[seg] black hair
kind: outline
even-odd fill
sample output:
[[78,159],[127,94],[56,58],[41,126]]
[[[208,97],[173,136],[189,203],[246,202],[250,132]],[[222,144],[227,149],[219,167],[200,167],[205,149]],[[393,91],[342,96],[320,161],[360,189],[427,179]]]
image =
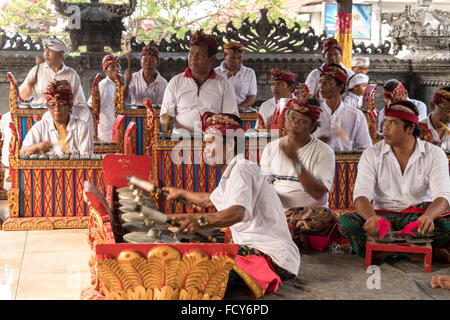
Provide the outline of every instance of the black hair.
[[[312,122],[313,129],[312,129],[311,133],[313,133],[318,129],[316,128],[320,127],[320,122],[317,120],[311,118]],[[320,103],[318,99],[312,98],[308,98],[307,100],[309,104],[319,107],[320,107]],[[286,111],[285,116],[285,120],[287,119],[289,114],[291,110],[290,109]]]
[[[345,91],[345,87],[346,89],[347,84],[339,80],[332,78],[335,80],[336,86],[343,85],[343,89],[340,92],[341,96]],[[340,69],[348,76],[347,72],[343,67],[338,64],[330,63],[332,64],[328,64],[328,67],[335,67]]]
[[[413,111],[415,115],[419,116],[419,112],[417,107],[413,102],[405,100],[400,100],[391,103],[390,106],[395,105],[401,105]],[[415,138],[419,138],[421,134],[421,126],[419,125],[406,120],[401,119],[404,123],[404,130],[405,130],[409,127],[414,127],[412,134]]]
[[[244,153],[245,149],[245,138],[242,138],[238,137],[235,135],[234,137],[233,135],[234,147],[234,155]],[[233,118],[235,120],[242,126],[243,125],[242,121],[239,116],[238,116],[234,114],[225,113],[221,113],[223,114]],[[239,147],[242,146],[244,147]]]
[[400,82],[399,80],[395,79],[389,79],[383,86],[383,88],[388,91],[393,92],[396,87],[397,87]]

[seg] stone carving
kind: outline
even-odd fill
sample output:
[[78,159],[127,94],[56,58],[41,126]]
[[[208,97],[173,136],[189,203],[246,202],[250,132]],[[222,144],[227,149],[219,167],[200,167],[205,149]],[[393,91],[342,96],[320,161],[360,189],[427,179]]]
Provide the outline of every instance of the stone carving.
[[121,39],[122,33],[125,29],[122,22],[122,18],[131,15],[135,9],[137,0],[129,0],[129,3],[120,5],[103,3],[99,3],[98,0],[90,0],[90,3],[75,3],[63,2],[59,0],[54,0],[54,4],[57,12],[64,16],[70,17],[75,13],[71,10],[67,10],[72,6],[79,7],[80,17],[80,23],[79,28],[76,27],[72,28],[68,27],[67,30],[70,34],[71,46],[72,51],[76,51],[81,45],[87,45],[87,52],[98,52],[103,53],[105,46],[109,46],[114,51],[121,51]]
[[43,45],[41,39],[35,41],[28,36],[25,37],[16,33],[15,35],[9,36],[6,33],[1,27],[0,30],[0,50],[15,51],[43,51]]

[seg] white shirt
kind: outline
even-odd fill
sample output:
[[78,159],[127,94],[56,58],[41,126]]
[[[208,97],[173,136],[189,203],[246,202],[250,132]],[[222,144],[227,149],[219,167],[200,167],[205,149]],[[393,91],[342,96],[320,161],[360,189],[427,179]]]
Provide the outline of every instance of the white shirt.
[[[324,207],[328,207],[328,196],[334,180],[335,162],[335,156],[333,150],[325,143],[314,137],[312,137],[311,141],[303,147],[297,151],[298,156],[304,170],[306,170],[313,176],[324,184],[328,191],[321,199],[315,199],[307,192],[299,181],[292,181],[277,179],[273,182],[274,187],[279,196],[284,208],[287,209],[295,207],[317,206]],[[291,161],[280,148],[280,143],[286,143],[289,138],[288,135],[267,144],[263,152],[260,162],[261,167],[267,174],[286,177],[298,178],[297,172]]]
[[[93,137],[95,133],[93,122],[92,112],[91,112],[90,108],[83,105],[72,105],[71,115],[83,121],[87,124],[89,132],[91,135],[91,137]],[[45,112],[42,118],[51,119],[52,119],[51,115],[49,111],[48,111],[46,112]]]
[[[99,82],[98,86],[100,97],[100,110],[98,128],[97,126],[98,134],[98,139],[103,142],[112,142],[112,135],[114,123],[116,118],[115,115],[115,109],[114,100],[115,96],[116,88],[115,82],[108,77]],[[92,95],[89,99],[88,104],[91,105],[92,103]]]
[[10,112],[8,111],[7,113],[3,114],[1,119],[0,122],[0,128],[2,136],[3,145],[2,146],[2,151],[1,149],[2,154],[1,161],[3,166],[8,167],[9,167],[9,149],[10,143],[12,136],[11,130],[9,126],[10,123],[12,123],[12,118]]
[[[367,121],[362,111],[347,105],[341,101],[336,111],[332,114],[330,109],[325,100],[321,99],[321,107],[322,111],[319,119],[320,125],[313,134],[315,137],[326,136],[330,137],[329,145],[333,148],[334,151],[342,151],[355,150],[361,148],[367,148],[373,145],[368,129]],[[347,142],[338,135],[334,125],[339,126],[344,131],[346,136],[349,141]]]
[[281,203],[273,187],[258,165],[247,160],[241,154],[234,157],[222,175],[219,185],[210,195],[210,199],[218,211],[224,210],[234,205],[245,207],[244,219],[230,227],[234,243],[246,245],[255,248],[268,255],[277,265],[294,274],[298,274],[300,263],[300,254],[297,246],[293,241],[289,232],[286,217]]
[[[28,147],[44,141],[49,141],[55,146],[45,154],[54,155],[61,155],[63,154],[61,146],[59,144],[59,137],[57,129],[56,129],[52,118],[43,117],[41,121],[36,122],[27,134],[22,144],[22,147]],[[87,154],[91,155],[93,152],[93,141],[85,122],[70,115],[67,127],[68,133],[65,140],[68,149],[71,154],[78,153],[81,155]]]
[[[325,64],[325,63],[320,66],[320,67],[315,69],[311,71],[306,80],[305,83],[308,87],[310,94],[313,96],[319,92],[320,87],[319,83],[321,74],[319,68],[322,69]],[[338,64],[344,68],[347,73],[347,79],[352,75],[355,73],[351,70],[347,69],[344,64],[343,65],[342,62]],[[346,87],[347,89],[347,84]]]
[[358,171],[353,194],[353,201],[362,196],[373,202],[375,210],[402,211],[408,207],[417,205],[423,202],[433,201],[440,196],[450,202],[450,184],[448,162],[447,156],[441,148],[416,138],[416,147],[408,162],[403,175],[400,170],[400,166],[390,145],[386,144],[384,140],[377,143],[372,147],[365,150],[362,154],[358,166]]
[[156,69],[155,71],[157,75],[154,81],[148,85],[144,79],[143,70],[141,70],[132,74],[132,78],[129,87],[129,95],[131,99],[131,104],[139,105],[143,105],[143,99],[146,98],[153,104],[160,105],[162,104],[165,89],[168,83],[166,79],[162,77]]
[[[442,138],[442,140],[439,136],[435,128],[434,128],[430,118],[431,116],[431,112],[430,114],[426,119],[426,123],[429,129],[432,136],[432,139],[438,143],[437,145],[445,151],[450,151],[450,136],[446,130]],[[450,123],[447,123],[445,126],[450,127]]]
[[188,68],[185,72],[177,75],[170,80],[166,88],[160,114],[161,116],[167,114],[175,119],[175,120],[186,129],[174,127],[173,133],[184,133],[187,131],[194,132],[194,127],[201,131],[200,115],[207,111],[215,113],[229,113],[239,116],[239,114],[233,89],[230,84],[226,79],[212,71],[210,78],[205,81],[200,88],[199,88],[190,73]]
[[[419,112],[419,122],[424,122],[427,118],[427,106],[422,102],[418,100],[408,98],[406,100],[411,102],[415,104]],[[385,113],[385,109],[384,107],[380,110],[378,118],[378,131],[382,131],[382,125],[384,118]]]
[[[267,128],[269,118],[273,116],[274,113],[276,108],[276,102],[274,97],[271,98],[263,103],[262,103],[258,111],[264,121],[265,128],[266,126]],[[255,128],[257,128],[259,124],[259,120],[257,120],[257,122],[255,126]]]
[[[63,62],[62,68],[55,73],[46,62],[39,65],[39,67],[36,85],[32,88],[33,104],[46,104],[45,94],[45,90],[52,80],[56,79],[59,80],[67,80],[72,88],[73,102],[75,105],[82,104],[86,104],[86,99],[82,88],[80,79],[75,70],[67,66]],[[20,91],[25,88],[30,78],[36,76],[36,68],[38,67],[36,64],[29,72],[26,78],[20,87]]]
[[236,99],[238,105],[247,99],[248,96],[255,95],[256,97],[257,91],[257,82],[255,73],[253,69],[246,67],[242,65],[239,71],[234,75],[228,78],[227,75],[226,61],[223,61],[220,66],[215,68],[216,73],[222,76],[229,81],[233,88],[235,93]]
[[359,96],[355,94],[352,92],[348,92],[344,99],[344,104],[345,104],[352,107],[361,109],[362,106],[363,96]]

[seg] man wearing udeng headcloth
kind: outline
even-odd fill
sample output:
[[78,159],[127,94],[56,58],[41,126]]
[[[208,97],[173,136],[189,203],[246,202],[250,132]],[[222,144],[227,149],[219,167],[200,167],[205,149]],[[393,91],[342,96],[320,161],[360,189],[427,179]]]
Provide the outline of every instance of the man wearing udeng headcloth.
[[87,126],[85,122],[71,115],[73,103],[72,91],[68,82],[64,80],[60,81],[54,80],[45,91],[45,95],[49,111],[50,117],[45,117],[40,121],[36,122],[27,134],[23,142],[20,154],[32,154],[41,152],[51,155],[73,154],[90,155],[93,153],[93,142]]
[[182,73],[177,75],[170,80],[164,94],[160,115],[164,130],[168,127],[169,131],[173,126],[173,132],[178,134],[194,132],[195,125],[201,132],[200,123],[200,117],[204,112],[225,113],[239,115],[233,88],[227,79],[217,74],[212,67],[216,57],[218,46],[215,38],[205,34],[200,30],[191,38],[188,59],[188,68]]

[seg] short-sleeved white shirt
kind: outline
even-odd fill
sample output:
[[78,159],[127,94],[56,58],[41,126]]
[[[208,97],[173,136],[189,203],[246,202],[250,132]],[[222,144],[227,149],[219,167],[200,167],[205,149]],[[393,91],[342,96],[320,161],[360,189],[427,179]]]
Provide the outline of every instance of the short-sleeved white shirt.
[[162,104],[165,89],[168,83],[166,79],[162,77],[156,69],[155,71],[157,75],[155,79],[151,84],[147,84],[144,77],[142,68],[141,70],[132,74],[132,78],[129,87],[129,95],[131,99],[131,104],[139,105],[143,105],[143,99],[146,98],[153,104],[160,105]]
[[[318,69],[322,69],[324,67],[325,63],[320,66],[320,67],[315,69],[310,72],[305,82],[305,83],[308,87],[309,91],[311,94],[313,96],[319,92],[320,87],[319,83],[321,74],[321,71]],[[338,64],[343,68],[344,68],[347,73],[347,79],[352,75],[355,73],[351,70],[347,69],[344,64],[343,65],[342,62]],[[346,87],[347,89],[347,84]]]
[[9,126],[12,122],[12,118],[10,112],[8,111],[7,113],[3,114],[1,119],[0,122],[0,128],[2,136],[3,145],[2,146],[2,158],[1,156],[2,165],[6,167],[9,167],[9,149],[10,143],[12,136],[11,130]]
[[[114,102],[116,87],[115,83],[108,77],[99,82],[98,86],[100,97],[100,110],[98,128],[97,126],[98,134],[98,139],[103,142],[112,142],[112,133],[115,120],[115,107]],[[88,105],[92,105],[92,96],[88,100]]]
[[[265,127],[267,127],[269,118],[272,117],[276,108],[276,101],[274,97],[272,97],[272,98],[262,103],[258,111],[264,121]],[[259,124],[259,121],[257,121],[256,126],[256,128]]]
[[[409,101],[415,104],[419,112],[419,122],[424,122],[427,118],[427,106],[422,102],[418,100],[408,98],[407,101]],[[380,111],[378,117],[378,131],[382,131],[382,125],[384,118],[385,112],[385,108],[383,107]]]
[[363,100],[363,96],[359,96],[351,92],[348,92],[344,99],[344,104],[345,104],[352,107],[361,109]]
[[166,88],[160,114],[161,116],[167,114],[172,117],[175,117],[175,121],[180,124],[182,128],[175,126],[173,132],[176,133],[194,132],[194,127],[201,130],[200,116],[205,112],[222,113],[230,113],[239,116],[237,105],[233,89],[228,81],[224,78],[216,73],[213,68],[209,78],[199,88],[191,75],[188,67],[184,73],[178,74],[170,80]]
[[311,195],[307,193],[302,185],[298,180],[296,181],[283,180],[283,177],[298,179],[298,176],[292,162],[280,148],[280,143],[286,143],[290,137],[286,136],[268,143],[263,152],[260,162],[261,167],[267,174],[276,176],[276,180],[273,183],[275,190],[276,190],[285,209],[296,207],[317,206],[324,207],[328,207],[328,196],[334,180],[335,162],[335,156],[333,151],[329,145],[312,136],[310,142],[296,152],[303,167],[313,176],[324,184],[328,191],[321,199],[314,199]]
[[286,217],[280,200],[267,176],[263,175],[261,168],[257,164],[247,160],[241,155],[237,155],[232,160],[222,175],[219,185],[210,195],[210,199],[218,211],[224,210],[234,205],[245,207],[244,219],[230,227],[234,243],[250,246],[268,255],[277,265],[294,274],[298,274],[300,263],[300,253],[289,232]]
[[[62,68],[55,73],[51,67],[46,63],[39,64],[39,67],[36,85],[32,88],[33,104],[46,104],[45,94],[45,90],[47,87],[54,79],[59,80],[67,80],[72,88],[73,102],[75,105],[82,104],[86,104],[86,99],[82,87],[80,79],[76,71],[70,67],[66,66],[63,62]],[[26,78],[20,87],[20,91],[25,88],[30,78],[35,76],[38,67],[36,64],[29,72]]]
[[[52,118],[43,117],[41,121],[36,122],[27,134],[22,144],[22,147],[28,147],[44,141],[49,141],[55,146],[45,154],[54,155],[62,155],[63,153],[60,145],[59,144],[59,137],[57,129],[56,129]],[[87,154],[91,155],[93,152],[93,141],[88,128],[85,122],[70,115],[67,127],[68,134],[65,140],[67,143],[67,147],[71,154],[78,153],[82,155]]]
[[233,88],[235,93],[236,99],[238,105],[247,99],[248,96],[255,95],[256,97],[257,91],[257,84],[256,75],[253,69],[246,67],[242,65],[239,71],[234,75],[228,78],[227,76],[226,61],[223,61],[220,66],[215,68],[216,73],[220,75],[229,81]]
[[[316,137],[326,136],[330,137],[329,145],[331,146],[334,151],[343,151],[354,150],[362,148],[367,148],[373,145],[368,129],[367,121],[362,111],[347,105],[341,100],[340,104],[334,113],[331,113],[331,109],[327,104],[325,100],[321,99],[321,107],[322,111],[319,119],[320,125],[313,134]],[[348,142],[347,142],[337,134],[334,124],[341,128],[345,132]]]
[[402,175],[399,163],[391,147],[382,140],[364,151],[358,164],[358,171],[353,194],[353,201],[360,197],[365,197],[372,202],[375,210],[401,211],[411,206],[417,205],[423,202],[431,202],[440,196],[450,202],[450,182],[447,156],[442,149],[430,143],[417,139],[415,149],[408,162],[403,175]]
[[[426,123],[429,129],[432,136],[432,139],[438,143],[437,145],[445,151],[450,151],[450,136],[448,132],[446,130],[445,132],[442,138],[442,140],[439,136],[431,121],[430,116],[431,118],[431,112],[427,118]],[[450,123],[447,123],[445,126],[450,127]]]
[[[71,115],[83,121],[87,124],[90,135],[93,137],[95,133],[93,122],[92,112],[91,112],[90,108],[83,105],[72,105]],[[48,119],[52,119],[51,115],[49,111],[48,111],[46,112],[45,112],[42,118]]]

